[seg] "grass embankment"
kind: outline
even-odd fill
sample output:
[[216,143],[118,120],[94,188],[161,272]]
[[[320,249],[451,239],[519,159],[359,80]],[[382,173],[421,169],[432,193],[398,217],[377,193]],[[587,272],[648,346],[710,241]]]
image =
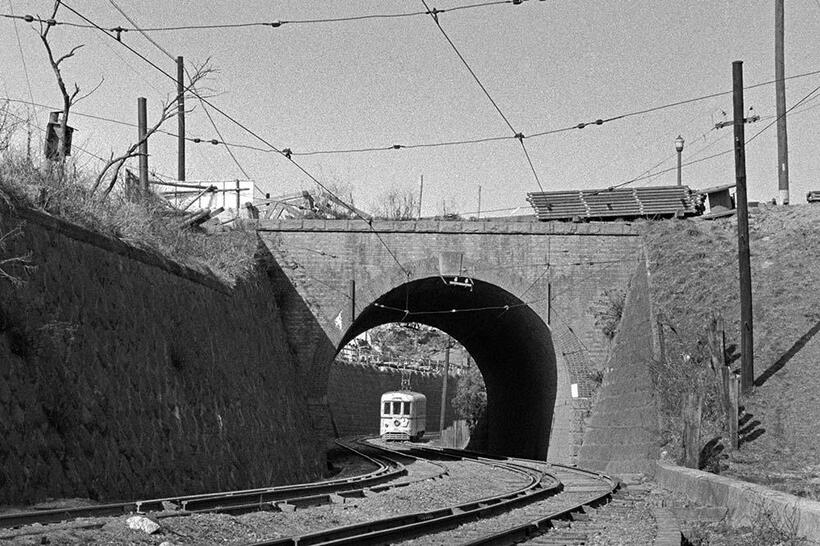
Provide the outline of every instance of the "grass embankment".
[[[754,346],[756,387],[750,397],[741,397],[741,448],[716,464],[714,459],[708,469],[769,485],[794,494],[820,498],[820,426],[820,395],[817,388],[820,379],[820,275],[820,206],[807,204],[787,207],[764,206],[750,210],[750,241],[753,290]],[[712,221],[694,220],[648,223],[643,226],[651,275],[652,299],[664,333],[665,355],[657,365],[656,376],[667,445],[666,449],[680,461],[681,406],[687,392],[697,388],[705,395],[701,446],[719,437],[724,426],[710,376],[706,328],[713,311],[725,320],[727,345],[739,345],[740,304],[738,294],[737,221],[733,218]],[[739,369],[739,360],[731,365]]]
[[234,222],[229,230],[208,234],[200,230],[178,227],[184,215],[160,197],[151,193],[130,198],[118,185],[106,197],[99,191],[94,194],[90,191],[92,178],[82,173],[77,173],[69,162],[63,170],[63,175],[50,163],[37,164],[10,151],[6,151],[0,157],[0,201],[8,207],[27,207],[46,212],[97,232],[117,238],[136,247],[151,251],[195,269],[209,270],[230,284],[250,275],[254,267],[257,242],[254,230],[243,225],[241,221]]

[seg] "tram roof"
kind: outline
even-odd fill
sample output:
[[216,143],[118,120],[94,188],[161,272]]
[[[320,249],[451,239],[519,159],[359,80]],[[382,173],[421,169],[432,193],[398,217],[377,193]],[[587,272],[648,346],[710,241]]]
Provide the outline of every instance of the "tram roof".
[[389,400],[411,401],[422,400],[422,399],[426,400],[426,396],[422,393],[411,391],[390,391],[383,393],[381,397],[382,401]]

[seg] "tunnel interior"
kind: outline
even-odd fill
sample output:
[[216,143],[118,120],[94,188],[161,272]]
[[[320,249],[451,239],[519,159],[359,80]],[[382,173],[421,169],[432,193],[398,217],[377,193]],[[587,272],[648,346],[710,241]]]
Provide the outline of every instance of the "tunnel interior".
[[532,309],[511,293],[495,285],[476,279],[435,276],[408,282],[389,291],[372,302],[358,315],[340,343],[339,349],[363,332],[380,325],[393,322],[416,322],[437,328],[445,332],[462,344],[474,359],[484,379],[487,390],[487,411],[486,415],[487,441],[486,450],[497,454],[542,459],[546,459],[557,386],[556,361],[549,328]]

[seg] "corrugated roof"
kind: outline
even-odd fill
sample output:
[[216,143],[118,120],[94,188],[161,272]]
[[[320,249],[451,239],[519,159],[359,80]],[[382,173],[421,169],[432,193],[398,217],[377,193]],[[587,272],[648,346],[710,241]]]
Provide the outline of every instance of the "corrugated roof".
[[659,187],[541,192],[532,192],[527,194],[527,199],[533,207],[539,220],[570,220],[575,218],[594,219],[619,218],[635,218],[653,216],[693,216],[701,213],[701,198],[687,186],[664,186]]

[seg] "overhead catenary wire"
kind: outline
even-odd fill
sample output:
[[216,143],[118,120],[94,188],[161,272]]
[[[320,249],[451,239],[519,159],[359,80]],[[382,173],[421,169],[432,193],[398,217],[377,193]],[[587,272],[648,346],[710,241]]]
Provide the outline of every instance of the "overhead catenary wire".
[[[257,133],[217,106],[191,89],[192,94],[243,130],[284,157],[299,170],[329,194],[334,196],[340,204],[349,210],[358,217],[367,222],[374,234],[387,251],[390,256],[404,273],[409,276],[409,272],[399,260],[394,251],[388,246],[379,232],[372,228],[372,219],[366,218],[355,208],[347,204],[313,175],[291,157],[290,154],[286,154]],[[118,40],[122,45],[172,81],[176,82],[176,78],[164,70],[149,59],[127,44]],[[61,5],[102,32],[106,32],[105,29],[96,24],[87,17],[63,1]],[[110,38],[117,40],[114,36]]]
[[421,0],[427,11],[437,27],[484,94],[498,113],[520,144],[528,165],[540,190],[543,191],[542,184],[524,143],[524,135],[519,130],[518,132],[493,98],[478,76],[441,25],[437,13],[430,8],[426,0]]
[[[13,22],[14,30],[19,51],[23,67],[29,95],[31,101],[34,102],[34,97],[26,60],[18,28],[16,18]],[[14,12],[13,7],[12,0],[7,0],[12,17]]]
[[[225,147],[231,159],[246,179],[251,177],[241,164],[236,156],[229,146],[225,143],[221,133],[209,111],[207,106],[198,93],[193,93],[199,100],[210,123],[222,143]],[[114,0],[109,0],[110,4],[139,31],[141,35],[169,58],[172,62],[176,62],[176,58],[171,54],[136,24]],[[189,80],[191,89],[195,91],[192,77],[187,67],[183,67],[185,73]]]
[[[108,162],[106,159],[80,146],[75,143],[72,143],[72,149],[77,149],[91,157],[92,157],[104,163]],[[20,121],[25,122],[31,122],[31,118],[27,119],[17,115],[10,111],[6,110],[5,114],[9,115]],[[48,132],[43,128],[35,123],[31,123],[36,129],[44,134]]]
[[[352,22],[385,19],[395,19],[425,16],[432,12],[426,11],[415,11],[411,12],[365,14],[350,16],[300,19],[276,19],[261,21],[254,21],[239,23],[221,23],[151,27],[145,27],[140,30],[148,32],[168,32],[224,29],[229,30],[259,27],[278,28],[284,25],[303,25]],[[31,15],[15,15],[13,11],[9,14],[0,14],[3,17],[41,23],[53,26],[60,25],[78,28],[94,29],[99,28],[93,24],[87,24],[43,18]],[[432,13],[437,15],[449,12],[493,6],[503,4],[513,4],[513,0],[493,0],[477,3],[440,9],[433,8]],[[115,33],[119,36],[123,33],[141,31],[135,26],[131,28],[119,25],[115,27],[102,28],[108,32]]]
[[[820,90],[820,86],[817,86],[790,107],[780,116],[776,116],[774,120],[750,137],[746,139],[744,145],[747,145],[756,139],[764,132],[776,124],[778,120],[808,100]],[[589,195],[595,195],[622,187],[643,179],[674,171],[678,167],[672,167],[644,176],[642,175],[626,181],[592,193]],[[689,166],[735,152],[733,148],[698,159],[686,162],[681,164],[681,167]]]

